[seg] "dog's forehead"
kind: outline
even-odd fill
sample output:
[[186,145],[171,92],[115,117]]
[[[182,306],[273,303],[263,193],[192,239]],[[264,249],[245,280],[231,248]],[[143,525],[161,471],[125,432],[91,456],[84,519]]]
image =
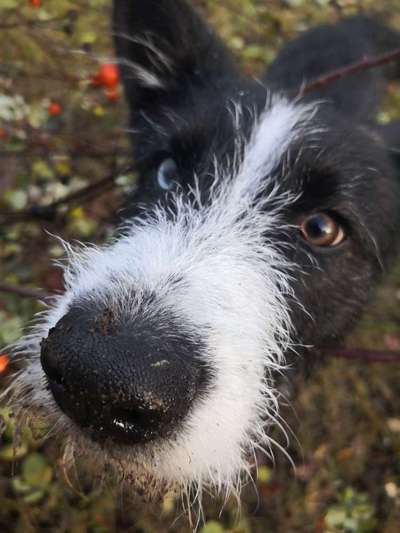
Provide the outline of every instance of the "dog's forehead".
[[251,147],[253,155],[256,154],[259,163],[263,164],[271,158],[275,160],[283,157],[291,144],[301,136],[306,143],[311,137],[311,126],[315,112],[315,106],[291,102],[280,95],[273,95],[266,87],[257,84],[253,87],[237,89],[233,92],[201,92],[194,98],[187,98],[179,107],[172,110],[165,106],[161,116],[156,119],[163,124],[164,140],[173,154],[180,155],[190,152],[193,162],[198,161],[206,165],[216,159],[222,163],[231,160],[239,161]]

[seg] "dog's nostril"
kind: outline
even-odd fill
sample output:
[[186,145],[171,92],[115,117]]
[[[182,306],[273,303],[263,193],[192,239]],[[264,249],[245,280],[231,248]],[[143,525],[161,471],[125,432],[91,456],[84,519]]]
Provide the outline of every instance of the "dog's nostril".
[[65,386],[65,381],[60,365],[57,355],[52,353],[51,348],[47,339],[43,339],[41,343],[41,363],[47,377],[52,381],[58,385]]
[[111,433],[120,440],[127,440],[131,443],[138,443],[147,441],[158,435],[160,428],[163,422],[163,411],[158,411],[146,409],[138,407],[133,407],[130,409],[126,408],[118,409],[111,411],[109,419]]

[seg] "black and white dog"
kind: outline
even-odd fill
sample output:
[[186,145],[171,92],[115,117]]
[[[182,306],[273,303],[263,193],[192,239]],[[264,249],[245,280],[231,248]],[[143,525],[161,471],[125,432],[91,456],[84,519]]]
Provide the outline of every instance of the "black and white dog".
[[399,65],[366,71],[299,96],[304,83],[332,70],[400,46],[400,36],[368,18],[358,17],[308,31],[283,49],[262,80],[249,79],[239,72],[230,54],[193,8],[184,0],[114,0],[114,31],[117,56],[130,108],[130,125],[135,160],[140,170],[139,187],[123,213],[125,221],[114,242],[104,247],[68,248],[70,262],[65,271],[67,289],[15,351],[27,357],[27,366],[14,382],[17,401],[45,409],[77,450],[85,450],[103,464],[112,463],[137,484],[172,485],[183,489],[235,490],[251,466],[254,450],[271,448],[270,427],[280,421],[278,381],[299,358],[311,358],[313,353],[336,341],[350,328],[368,298],[371,288],[394,256],[400,220],[400,195],[396,163],[396,132],[400,146],[400,126],[379,126],[374,122],[387,77],[400,75]]

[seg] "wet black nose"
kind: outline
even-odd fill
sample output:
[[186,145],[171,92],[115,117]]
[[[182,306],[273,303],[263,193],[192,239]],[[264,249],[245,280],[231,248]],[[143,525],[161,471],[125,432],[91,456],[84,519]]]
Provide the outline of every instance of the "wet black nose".
[[148,313],[128,320],[115,317],[111,311],[74,306],[50,332],[48,338],[42,341],[41,362],[48,380],[49,387],[59,407],[94,439],[103,440],[109,438],[122,443],[142,443],[172,434],[187,414],[196,396],[208,381],[206,366],[201,361],[201,341],[194,337],[193,332],[184,332],[182,325],[165,309],[156,316]]

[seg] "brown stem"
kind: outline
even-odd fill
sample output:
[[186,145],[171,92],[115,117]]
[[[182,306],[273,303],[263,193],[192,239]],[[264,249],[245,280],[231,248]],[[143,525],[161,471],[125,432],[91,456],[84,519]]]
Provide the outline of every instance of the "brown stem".
[[115,179],[122,174],[134,170],[133,165],[122,168],[118,171],[112,173],[99,180],[52,203],[41,206],[34,206],[26,210],[17,212],[2,212],[1,224],[11,224],[20,221],[34,219],[51,220],[56,216],[58,208],[64,205],[87,201],[93,197],[98,195],[114,187]]
[[336,81],[356,74],[360,72],[390,63],[396,61],[400,61],[400,49],[396,49],[392,51],[378,56],[369,57],[367,56],[360,61],[335,70],[308,83],[300,90],[300,97],[307,93],[330,84]]
[[69,12],[65,15],[51,18],[43,20],[39,19],[25,19],[14,22],[8,23],[0,23],[0,30],[10,30],[23,27],[31,27],[47,25],[54,23],[66,21],[70,16]]
[[116,172],[114,172],[89,185],[54,202],[47,207],[54,210],[63,205],[74,203],[77,201],[83,201],[86,199],[91,198],[93,194],[102,193],[114,186],[115,179],[122,174],[127,173],[133,170],[133,166],[129,166],[123,168]]
[[5,293],[14,294],[26,298],[31,298],[39,300],[44,302],[48,301],[51,297],[51,295],[39,289],[24,287],[19,286],[0,282],[0,293]]

